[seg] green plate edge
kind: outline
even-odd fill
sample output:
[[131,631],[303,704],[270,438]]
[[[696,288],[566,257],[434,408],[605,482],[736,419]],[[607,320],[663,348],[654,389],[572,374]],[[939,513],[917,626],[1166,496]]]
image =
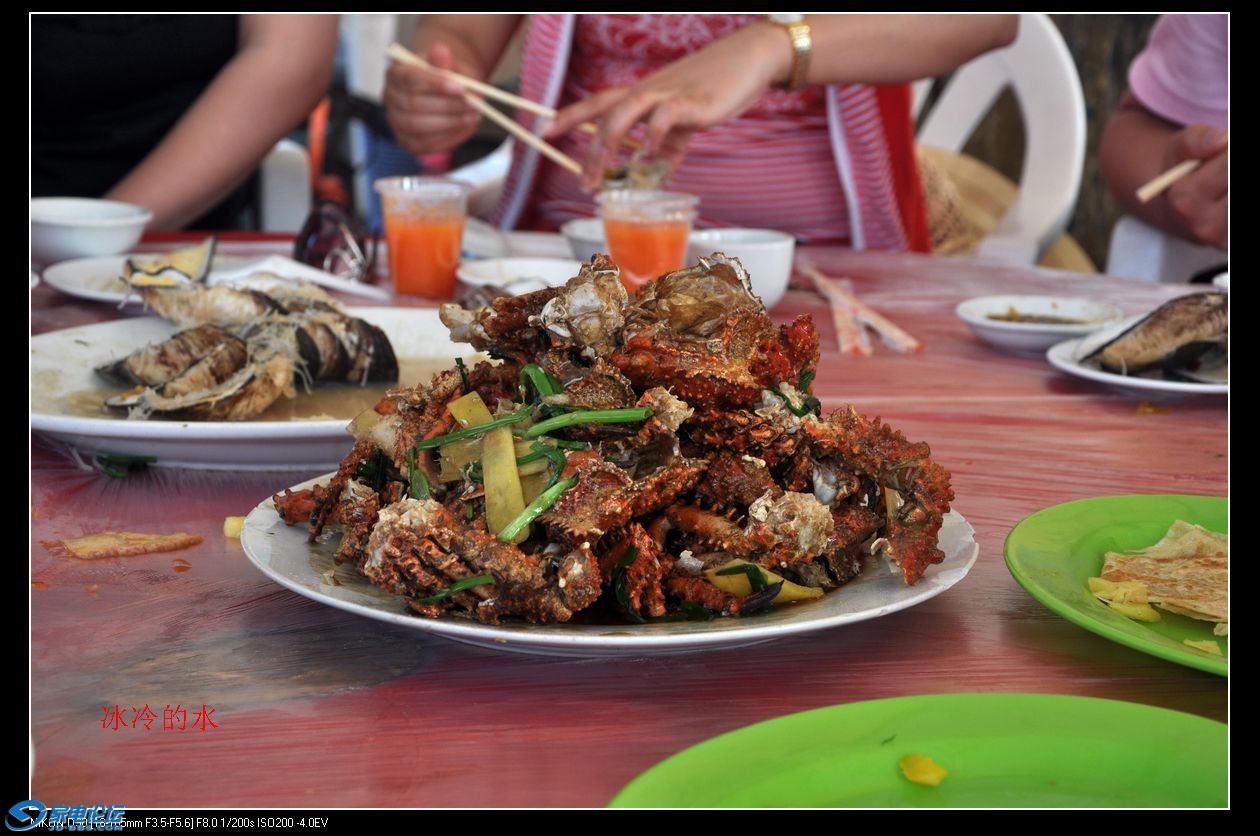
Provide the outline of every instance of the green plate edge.
[[[1228,531],[1228,497],[1156,494],[1107,496],[1077,500],[1046,508],[1025,518],[1010,531],[1004,545],[1005,562],[1013,577],[1037,600],[1057,614],[1083,628],[1128,647],[1179,664],[1228,677],[1228,640],[1213,635],[1210,623],[1160,611],[1163,620],[1156,624],[1139,623],[1119,615],[1088,593],[1087,578],[1100,575],[1105,552],[1141,549],[1158,541],[1177,518],[1223,533]],[[1214,657],[1180,643],[1184,639],[1216,639],[1226,656]]]
[[[666,759],[631,781],[611,801],[609,807],[1220,807],[1228,805],[1228,726],[1211,719],[1141,704],[1086,697],[1041,694],[965,693],[892,698],[825,707],[761,722],[707,740]],[[930,757],[951,772],[937,788],[915,785],[903,777],[896,762],[909,753]]]

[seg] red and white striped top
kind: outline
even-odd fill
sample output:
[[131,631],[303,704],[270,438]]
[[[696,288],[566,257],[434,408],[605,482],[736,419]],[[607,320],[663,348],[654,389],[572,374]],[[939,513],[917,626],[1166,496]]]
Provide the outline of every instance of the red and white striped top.
[[[924,202],[915,159],[909,85],[874,86],[848,83],[794,92],[769,91],[738,119],[695,138],[682,169],[668,186],[701,196],[701,223],[771,227],[789,231],[807,241],[849,241],[854,248],[931,251]],[[564,14],[531,14],[522,56],[521,95],[553,107],[612,84],[625,84],[757,18],[752,15],[577,16]],[[517,142],[503,192],[490,221],[504,228],[553,228],[569,217],[594,214],[593,204],[568,173],[560,173],[527,144]],[[584,155],[583,136],[564,137],[561,144],[579,159]],[[539,133],[539,119],[518,110],[517,120]]]
[[[743,115],[711,130],[699,132],[689,144],[686,157],[666,187],[701,197],[697,226],[776,227],[804,241],[847,241],[850,235],[847,206],[836,168],[828,126],[823,87],[814,87],[799,91],[768,91]],[[569,104],[606,88],[627,85],[741,27],[761,19],[761,15],[579,15],[560,104]],[[531,220],[541,228],[554,228],[574,217],[594,215],[592,196],[581,192],[576,177],[548,162],[541,167],[532,200]],[[583,160],[590,137],[577,131],[557,139],[556,145],[575,159]]]

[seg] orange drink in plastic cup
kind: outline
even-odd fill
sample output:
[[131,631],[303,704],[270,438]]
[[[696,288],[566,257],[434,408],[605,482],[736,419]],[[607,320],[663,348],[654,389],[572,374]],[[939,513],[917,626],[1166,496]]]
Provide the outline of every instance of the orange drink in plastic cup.
[[469,187],[457,181],[433,177],[394,177],[376,180],[375,187],[381,196],[391,277],[396,293],[446,299],[453,298],[457,267],[459,263]]
[[649,190],[628,189],[601,192],[596,198],[604,224],[610,255],[620,269],[621,280],[630,293],[663,274],[681,269],[685,262],[688,239],[698,200],[695,196],[678,193]]

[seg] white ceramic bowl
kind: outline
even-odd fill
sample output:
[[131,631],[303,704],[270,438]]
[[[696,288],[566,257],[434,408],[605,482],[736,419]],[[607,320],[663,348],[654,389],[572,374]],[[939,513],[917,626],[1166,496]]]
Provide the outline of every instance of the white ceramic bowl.
[[[965,300],[956,307],[956,315],[965,322],[980,339],[998,348],[1019,352],[1041,353],[1059,342],[1089,334],[1124,317],[1122,310],[1113,305],[1082,298],[1024,295],[996,295]],[[1019,314],[1030,316],[1051,316],[1079,320],[1079,324],[1059,324],[1011,321],[992,319],[988,316],[1009,314],[1012,309]]]
[[749,273],[754,291],[769,309],[779,302],[786,291],[791,274],[795,242],[792,236],[782,232],[767,229],[730,228],[722,229],[694,230],[690,235],[687,259],[688,265],[694,264],[699,257],[719,252],[738,259]]
[[574,257],[583,262],[589,262],[594,253],[608,253],[602,218],[580,218],[571,220],[561,225],[560,231],[567,240]]
[[73,258],[121,254],[135,247],[152,216],[150,211],[140,206],[117,201],[87,198],[35,198],[30,201],[31,243],[33,259],[44,264],[51,264]]
[[582,262],[564,259],[542,258],[497,258],[462,262],[457,270],[457,277],[466,284],[477,286],[491,284],[501,286],[512,295],[519,295],[551,287],[563,286],[569,279],[577,275]]

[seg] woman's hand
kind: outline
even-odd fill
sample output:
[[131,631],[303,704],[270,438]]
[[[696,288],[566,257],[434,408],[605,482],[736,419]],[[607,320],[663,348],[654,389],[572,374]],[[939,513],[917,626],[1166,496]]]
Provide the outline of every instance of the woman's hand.
[[1163,171],[1187,159],[1203,160],[1202,164],[1169,187],[1163,196],[1170,213],[1177,223],[1200,242],[1228,251],[1228,139],[1225,130],[1204,125],[1193,125],[1179,131],[1172,136],[1164,157]]
[[[383,100],[391,128],[398,143],[403,149],[416,156],[452,149],[468,139],[476,130],[481,115],[464,102],[461,87],[454,82],[443,79],[412,65],[396,62],[387,71]],[[437,43],[432,46],[424,57],[433,66],[457,71],[464,75],[477,76],[477,68],[458,62],[447,44]]]
[[[1132,93],[1127,93],[1111,117],[1103,134],[1099,155],[1100,170],[1113,197],[1131,214],[1173,235],[1228,251],[1228,138],[1225,130],[1205,125],[1179,126],[1164,119],[1146,108]],[[1153,199],[1143,203],[1135,194],[1140,187],[1177,164],[1188,159],[1202,159],[1202,164]]]
[[623,138],[639,122],[645,123],[648,152],[677,166],[694,132],[736,117],[750,107],[776,79],[786,78],[791,69],[792,49],[784,32],[772,24],[759,23],[744,27],[630,86],[608,89],[562,110],[543,134],[548,137],[560,136],[583,122],[597,120],[601,129],[590,143],[583,176],[586,187],[596,186],[612,163]]

